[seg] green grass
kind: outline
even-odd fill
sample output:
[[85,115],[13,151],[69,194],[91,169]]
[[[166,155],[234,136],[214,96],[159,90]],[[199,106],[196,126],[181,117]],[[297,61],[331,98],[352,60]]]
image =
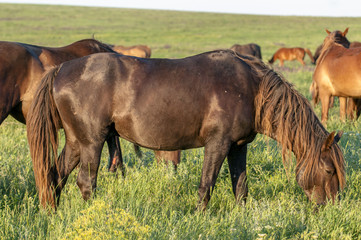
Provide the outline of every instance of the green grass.
[[[331,112],[327,127],[329,131],[341,129],[346,132],[339,142],[347,161],[347,186],[341,195],[341,201],[334,205],[327,205],[316,212],[295,180],[293,170],[288,178],[283,167],[279,148],[274,141],[260,135],[249,145],[248,158],[248,170],[249,198],[245,206],[236,205],[232,191],[227,164],[223,166],[206,212],[195,211],[203,157],[203,149],[182,151],[182,161],[176,173],[165,165],[155,163],[152,151],[141,149],[145,152],[142,161],[136,157],[131,144],[122,140],[122,147],[126,170],[126,178],[107,172],[107,147],[103,152],[98,178],[97,196],[85,203],[76,184],[76,170],[70,177],[63,193],[58,211],[52,215],[40,209],[26,137],[26,127],[9,117],[0,127],[0,239],[141,239],[355,239],[360,239],[361,205],[361,147],[360,121],[343,123],[339,121],[337,102]],[[330,30],[350,28],[348,36],[350,41],[361,40],[361,18],[288,17],[158,11],[123,9],[0,4],[0,33],[2,40],[50,46],[62,46],[83,38],[95,37],[103,42],[126,45],[145,44],[151,47],[153,57],[179,58],[219,48],[228,48],[235,43],[242,44],[252,42],[259,44],[262,48],[263,59],[267,61],[279,47],[308,47],[313,52],[325,37],[325,27]],[[307,67],[301,67],[298,62],[286,62],[284,68],[275,67],[304,95],[310,100],[309,88],[314,67],[306,56]],[[320,117],[320,105],[314,110]]]

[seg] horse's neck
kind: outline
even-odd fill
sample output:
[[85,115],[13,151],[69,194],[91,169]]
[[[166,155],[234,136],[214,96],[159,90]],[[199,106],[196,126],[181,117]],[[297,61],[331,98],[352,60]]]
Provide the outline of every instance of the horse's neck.
[[[282,147],[283,156],[288,149],[293,152],[298,162],[306,157],[307,153],[315,146],[315,144],[325,137],[326,131],[317,118],[318,117],[311,115],[315,113],[310,112],[306,113],[301,111],[309,111],[306,106],[302,106],[300,105],[292,107],[291,114],[287,115],[277,110],[283,106],[273,105],[269,105],[267,106],[269,114],[275,113],[269,121],[265,121],[261,119],[261,123],[255,124],[258,126],[256,131],[277,141]],[[299,104],[298,102],[293,104]],[[265,118],[270,116],[264,116]]]
[[345,48],[343,46],[332,41],[330,41],[322,47],[321,52],[319,58],[320,60],[316,62],[320,64],[321,64],[327,55],[336,49],[341,49]]
[[[277,132],[277,127],[275,127],[271,129],[274,131],[265,131],[262,129],[258,129],[258,132],[267,136],[273,139],[279,143],[282,147],[286,147],[286,149],[292,151],[296,157],[296,159],[299,159],[299,157],[301,154],[301,146],[296,146],[295,141],[296,143],[296,136],[294,132],[288,135],[287,142],[285,146],[284,143],[285,139]],[[285,150],[284,148],[283,151]]]
[[48,57],[58,64],[62,63],[62,62],[71,60],[75,58],[81,57],[87,55],[100,52],[99,50],[88,44],[89,45],[83,45],[77,44],[79,45],[71,45],[63,47],[55,48],[44,48],[47,50],[46,53]]

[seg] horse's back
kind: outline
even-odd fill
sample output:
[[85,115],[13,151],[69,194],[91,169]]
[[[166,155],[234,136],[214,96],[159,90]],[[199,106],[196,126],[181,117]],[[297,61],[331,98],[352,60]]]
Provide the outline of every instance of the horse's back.
[[287,60],[293,60],[299,58],[303,58],[305,54],[305,52],[303,48],[296,47],[294,48],[287,48],[283,47],[283,48],[278,49],[275,54],[275,58],[276,57],[280,59]]
[[[249,66],[236,57],[233,53],[220,51],[207,53],[183,59],[145,59],[113,54],[96,54],[69,62],[65,62],[53,84],[57,93],[55,97],[61,111],[65,112],[65,118],[69,117],[73,111],[77,111],[77,120],[75,125],[78,127],[90,117],[94,120],[104,123],[104,129],[113,122],[119,135],[124,138],[145,147],[154,149],[173,150],[203,146],[207,134],[212,128],[231,127],[234,122],[248,124],[248,130],[241,129],[242,133],[236,132],[234,138],[252,130],[253,102],[259,82],[255,80]],[[85,103],[79,108],[80,101]]]

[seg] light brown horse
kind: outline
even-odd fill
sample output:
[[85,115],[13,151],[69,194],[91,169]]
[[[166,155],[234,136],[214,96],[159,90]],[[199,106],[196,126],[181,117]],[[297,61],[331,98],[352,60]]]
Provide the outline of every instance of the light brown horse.
[[148,46],[144,45],[140,45],[128,46],[129,47],[118,45],[116,45],[112,47],[114,51],[124,55],[134,56],[144,58],[150,58],[151,54],[151,50]]
[[305,63],[304,60],[303,60],[306,53],[307,53],[310,58],[312,63],[314,63],[314,60],[311,52],[309,49],[305,48],[295,47],[297,48],[282,48],[278,49],[269,61],[270,64],[272,64],[277,60],[281,61],[280,62],[280,66],[283,66],[285,60],[289,61],[298,60],[304,67]]
[[347,27],[344,32],[338,31],[331,32],[326,29],[327,35],[323,44],[320,56],[313,75],[313,79],[318,89],[319,98],[320,98],[322,106],[322,114],[321,118],[324,123],[327,121],[328,117],[329,104],[331,96],[338,96],[340,101],[340,115],[341,119],[345,119],[346,111],[346,105],[347,97],[356,98],[361,98],[361,70],[360,66],[361,62],[361,48],[345,48],[342,44],[335,42],[345,38],[348,31]]
[[[346,113],[347,118],[351,120],[357,120],[361,113],[361,100],[356,98],[347,98],[347,102]],[[340,38],[335,41],[343,45],[344,47],[349,48],[356,48],[361,47],[361,42],[355,41],[349,43],[347,39],[345,38]],[[319,97],[318,88],[315,82],[313,81],[310,87],[310,91],[314,105],[317,105],[319,101]],[[322,43],[317,49],[315,53],[314,57],[316,64],[322,48]],[[330,99],[329,107],[333,107],[334,98],[332,95]]]
[[230,49],[236,52],[240,55],[249,55],[254,56],[260,59],[262,59],[261,48],[259,45],[253,43],[249,43],[249,44],[240,45],[238,44],[234,44]]

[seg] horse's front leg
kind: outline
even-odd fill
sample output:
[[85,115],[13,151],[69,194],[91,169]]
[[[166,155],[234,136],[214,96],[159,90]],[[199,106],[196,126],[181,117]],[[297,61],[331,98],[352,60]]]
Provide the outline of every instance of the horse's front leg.
[[205,210],[206,207],[210,199],[211,192],[213,191],[219,171],[222,165],[231,145],[229,141],[223,139],[217,140],[211,139],[205,146],[205,152],[201,179],[199,187],[199,198],[198,209]]
[[247,144],[246,144],[239,146],[235,143],[234,142],[231,147],[227,157],[232,183],[232,189],[237,201],[243,200],[245,203],[248,193],[247,181],[246,170],[246,164],[247,148]]

